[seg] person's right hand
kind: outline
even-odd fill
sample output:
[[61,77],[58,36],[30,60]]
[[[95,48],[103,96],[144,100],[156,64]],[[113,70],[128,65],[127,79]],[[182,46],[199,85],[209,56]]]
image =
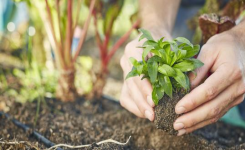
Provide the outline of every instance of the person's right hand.
[[[120,102],[122,106],[137,116],[143,118],[147,118],[151,121],[155,120],[154,119],[154,113],[153,109],[154,105],[151,94],[153,89],[150,83],[147,79],[141,80],[141,76],[136,76],[125,80],[123,86],[120,99]],[[127,44],[124,54],[121,58],[121,59],[120,63],[124,73],[124,79],[131,70],[133,66],[129,60],[130,57],[132,57],[139,61],[143,59],[142,58],[143,49],[137,47],[141,46],[145,42],[143,41],[138,42],[138,38],[136,38],[136,39]],[[167,33],[165,37],[170,40],[170,35]],[[154,36],[154,33],[153,36],[154,37],[160,38],[160,36]],[[150,55],[149,53],[148,57],[152,57]]]

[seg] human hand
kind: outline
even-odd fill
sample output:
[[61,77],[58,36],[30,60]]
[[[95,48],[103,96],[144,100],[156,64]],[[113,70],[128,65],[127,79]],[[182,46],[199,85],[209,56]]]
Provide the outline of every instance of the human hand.
[[[151,121],[155,120],[154,119],[154,113],[153,109],[154,105],[151,94],[153,89],[149,81],[146,79],[141,80],[141,77],[137,76],[138,77],[133,77],[128,79],[124,82],[121,94],[120,101],[121,105],[128,110],[133,113],[137,116],[143,118],[147,118]],[[138,38],[127,44],[124,54],[121,59],[120,63],[124,73],[124,79],[131,70],[132,68],[133,67],[129,60],[131,56],[139,61],[143,59],[142,58],[143,49],[136,47],[142,46],[142,45],[144,41],[138,41]],[[167,32],[163,32],[161,33],[156,31],[156,32],[153,31],[151,32],[154,38],[159,38],[163,35],[167,39],[171,39],[169,33]],[[151,57],[151,54],[149,54],[148,57]]]
[[[244,98],[245,88],[244,78],[245,64],[245,44],[241,37],[238,37],[239,33],[234,32],[233,30],[230,30],[214,36],[202,47],[202,49],[197,59],[201,60],[205,65],[197,70],[197,76],[190,74],[190,78],[191,84],[193,90],[183,98],[179,101],[175,108],[176,114],[184,114],[175,121],[174,125],[174,129],[178,131],[179,136],[193,131],[215,122],[221,118],[228,110],[242,102]],[[207,73],[212,73],[208,78]]]

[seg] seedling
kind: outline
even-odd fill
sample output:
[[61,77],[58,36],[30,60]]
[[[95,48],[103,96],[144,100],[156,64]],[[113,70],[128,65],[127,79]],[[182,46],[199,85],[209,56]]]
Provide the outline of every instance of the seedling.
[[[191,58],[199,53],[200,47],[199,45],[195,45],[191,44],[189,40],[183,37],[179,37],[173,40],[168,41],[164,41],[164,37],[158,40],[154,40],[152,36],[148,31],[143,29],[138,29],[142,34],[139,39],[139,41],[146,39],[145,43],[139,48],[143,48],[142,61],[138,61],[134,58],[131,57],[130,60],[133,66],[132,70],[128,74],[126,78],[127,79],[131,77],[138,76],[142,75],[142,79],[147,78],[150,82],[153,88],[152,95],[152,99],[157,106],[159,101],[163,98],[164,94],[167,94],[171,99],[173,91],[177,91],[182,88],[187,92],[190,90],[190,82],[187,73],[193,71],[197,68],[203,66],[203,63],[197,59]],[[146,60],[146,58],[149,53],[152,53],[154,56]]]

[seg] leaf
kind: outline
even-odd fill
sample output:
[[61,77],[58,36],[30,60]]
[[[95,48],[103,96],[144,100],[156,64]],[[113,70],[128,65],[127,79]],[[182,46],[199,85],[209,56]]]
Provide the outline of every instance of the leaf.
[[158,68],[158,63],[154,61],[155,62],[147,62],[147,66],[148,72],[150,79],[151,83],[155,83],[157,78]]
[[200,67],[204,65],[200,60],[194,59],[188,59],[186,60],[185,60],[179,63],[174,65],[173,68],[175,68],[179,69],[183,72],[187,72],[195,70],[195,69]]
[[153,40],[148,40],[144,42],[143,47],[149,46],[156,47],[157,46],[157,42],[156,42]]
[[129,57],[130,61],[134,67],[137,67],[138,66],[138,62],[135,58],[131,57],[130,58]]
[[170,66],[171,66],[176,62],[185,57],[187,52],[184,50],[179,49],[177,53],[176,52],[173,58]]
[[171,41],[169,42],[171,46],[173,52],[177,53],[178,49],[178,45],[175,41]]
[[131,71],[127,74],[126,79],[131,78],[129,77],[134,77],[138,75],[137,70],[134,66]]
[[154,86],[153,88],[152,95],[153,103],[154,101],[155,105],[158,105],[159,100],[161,100],[164,95],[164,89],[158,86]]
[[151,63],[150,62],[152,63],[153,62],[163,63],[163,60],[161,59],[162,58],[157,55],[156,55],[152,57],[147,60],[147,62]]
[[195,70],[195,66],[194,66],[193,62],[186,60],[183,61],[179,63],[174,65],[173,68],[175,68],[181,70],[182,72],[186,72]]
[[187,46],[188,47],[183,47],[183,49],[187,51],[187,53],[185,57],[186,58],[190,58],[198,54],[200,50],[200,46],[198,45],[194,45],[193,47]]
[[193,47],[193,43],[192,45],[191,42],[187,39],[183,37],[178,37],[175,39],[173,40],[181,43],[184,43],[192,47]]
[[174,69],[168,65],[166,64],[162,64],[164,65],[159,66],[158,71],[163,74],[167,76],[168,76],[172,77],[176,75],[176,73]]
[[175,75],[174,78],[183,88],[187,90],[188,89],[189,89],[186,79],[184,72],[183,74],[182,71],[179,69],[174,69],[176,73],[176,77]]
[[138,29],[140,33],[141,31],[142,34],[139,39],[139,41],[140,41],[145,38],[149,40],[154,40],[150,32],[144,29]]
[[143,52],[142,57],[143,62],[145,63],[145,59],[148,54],[152,49],[154,47],[150,46],[147,46],[149,47],[144,48]]
[[205,64],[203,63],[199,60],[198,59],[190,58],[189,61],[192,61],[195,67],[195,69],[203,66]]
[[172,84],[169,77],[168,76],[160,75],[159,78],[159,82],[160,86],[162,86],[166,94],[171,98],[172,98]]

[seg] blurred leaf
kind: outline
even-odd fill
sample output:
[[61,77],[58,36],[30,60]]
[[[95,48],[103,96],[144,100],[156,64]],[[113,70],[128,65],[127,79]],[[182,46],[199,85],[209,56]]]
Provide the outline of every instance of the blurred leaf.
[[168,76],[160,75],[159,78],[159,82],[160,86],[162,86],[166,94],[171,98],[172,98],[172,85],[169,77]]
[[139,37],[139,41],[140,41],[145,38],[149,40],[154,40],[150,32],[144,29],[137,29],[143,34]]

